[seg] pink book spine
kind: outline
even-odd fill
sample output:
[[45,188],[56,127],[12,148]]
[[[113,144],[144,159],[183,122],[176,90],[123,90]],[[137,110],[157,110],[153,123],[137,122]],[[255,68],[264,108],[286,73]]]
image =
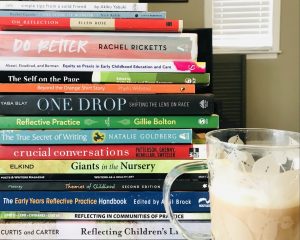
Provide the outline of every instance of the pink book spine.
[[0,48],[0,56],[11,57],[29,57],[70,58],[96,58],[141,59],[161,59],[184,60],[197,60],[197,34],[165,33],[147,33],[142,34],[128,33],[71,33],[45,32],[41,33],[37,32],[31,32],[30,33],[3,31],[0,34],[1,43]]

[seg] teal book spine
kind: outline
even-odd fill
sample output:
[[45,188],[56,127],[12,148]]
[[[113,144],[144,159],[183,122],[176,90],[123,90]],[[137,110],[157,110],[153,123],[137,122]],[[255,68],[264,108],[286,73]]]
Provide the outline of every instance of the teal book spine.
[[175,143],[192,143],[192,129],[158,129],[154,130],[150,129],[112,129],[104,130],[100,129],[88,130],[71,130],[0,130],[0,144],[28,145],[39,144],[53,145],[62,144],[124,144],[125,141],[128,144],[150,144],[154,143],[158,144]]

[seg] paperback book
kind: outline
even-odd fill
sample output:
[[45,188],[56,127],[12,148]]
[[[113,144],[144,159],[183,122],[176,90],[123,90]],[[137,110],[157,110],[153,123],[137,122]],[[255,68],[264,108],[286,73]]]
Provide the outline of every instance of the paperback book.
[[77,68],[77,71],[49,71],[45,72],[39,71],[0,71],[0,83],[12,83],[16,84],[27,83],[40,83],[47,84],[45,83],[58,84],[71,84],[82,83],[86,84],[91,83],[146,83],[152,84],[157,83],[164,84],[168,83],[179,84],[199,84],[203,86],[209,85],[210,81],[210,73],[195,73],[153,72],[127,72],[109,71],[105,71],[79,72]]
[[[159,238],[161,240],[182,240],[186,239],[174,228],[170,222],[166,220],[166,215],[162,213],[142,213],[138,214],[126,214],[128,216],[136,215],[136,220],[132,220],[128,219],[124,220],[117,220],[120,219],[124,219],[125,214],[113,214],[116,221],[98,221],[94,220],[86,221],[77,221],[73,220],[65,221],[38,221],[34,220],[28,221],[22,221],[18,220],[12,221],[4,221],[0,222],[0,230],[2,234],[0,239],[5,240],[9,240],[13,239],[20,240],[38,240],[45,239],[49,240],[53,239],[68,240],[83,240],[81,239],[90,240],[100,239],[103,240],[118,240],[116,239],[127,240],[151,240]],[[203,216],[203,220],[195,217],[195,220],[190,221],[186,220],[182,222],[183,227],[192,231],[196,229],[198,230],[194,232],[200,231],[199,228],[203,230],[209,231],[210,225],[205,216]],[[188,215],[196,216],[197,215],[192,213],[190,214],[176,214],[180,217],[185,217]],[[109,214],[103,213],[93,215],[105,216]],[[20,214],[30,215],[26,213],[20,213]],[[71,215],[69,212],[65,214]]]
[[0,30],[30,30],[35,31],[39,30],[46,31],[103,31],[126,32],[182,32],[183,28],[183,20],[167,19],[127,19],[121,18],[109,19],[87,18],[69,18],[37,17],[6,17],[0,16]]
[[27,83],[26,85],[18,83],[4,83],[0,85],[0,92],[3,93],[67,93],[108,94],[169,94],[190,94],[196,92],[196,88],[194,84],[162,84],[128,84],[124,83],[114,84],[79,84],[65,83],[61,84],[51,83]]
[[13,95],[0,95],[0,115],[7,115],[21,116],[28,115],[38,116],[45,115],[67,115],[69,116],[76,115],[80,116],[85,115],[131,115],[151,116],[162,115],[209,115],[214,113],[214,107],[213,94],[131,94],[45,94],[31,94],[29,95],[18,95],[17,97]]
[[137,18],[148,19],[146,18],[155,19],[166,19],[166,11],[153,12],[147,11],[109,11],[100,11],[102,12],[94,11],[42,11],[20,10],[0,10],[0,16],[7,17],[38,17],[45,18],[45,17],[54,18],[105,18],[103,19],[110,18]]
[[[27,211],[52,212],[104,212],[111,213],[148,212],[165,213],[163,202],[163,193],[160,191],[125,191],[121,192],[107,191],[100,192],[88,191],[43,191],[42,195],[40,191],[2,191],[0,198],[0,220],[3,212]],[[175,213],[210,213],[209,193],[206,191],[173,191],[171,198],[171,205]]]
[[[137,183],[141,180],[150,179],[165,179],[167,173],[138,173],[128,174],[124,173],[106,174],[101,173],[93,174],[72,174],[68,173],[54,174],[27,174],[23,173],[21,174],[1,174],[0,177],[1,182],[37,182],[44,181],[46,182],[51,181],[55,182],[56,181],[67,181],[71,182],[82,181],[99,181],[112,182],[126,180],[130,181],[135,179]],[[202,181],[204,182],[208,180],[208,170],[204,170],[199,173],[190,173],[182,175],[178,178],[184,181],[188,181],[192,180],[197,181]]]
[[[60,73],[62,75],[67,74],[73,78],[83,73],[81,72],[124,72],[129,73],[133,72],[140,73],[156,73],[160,76],[160,73],[206,73],[206,62],[200,62],[184,60],[177,61],[140,59],[140,60],[105,59],[82,59],[78,60],[70,59],[65,59],[33,58],[31,59],[19,57],[13,58],[4,58],[0,56],[0,75],[1,77],[0,82],[27,82],[25,76],[28,75],[28,78],[35,82],[44,82],[53,75],[53,82],[59,82],[57,78],[61,78]],[[80,80],[84,82],[89,82],[82,79]],[[70,82],[67,78],[65,82]],[[30,77],[31,76],[38,76],[36,77]],[[84,76],[88,78],[90,76]]]
[[73,58],[110,59],[114,58],[125,59],[162,59],[175,61],[178,60],[197,60],[197,34],[193,33],[148,33],[116,32],[65,32],[11,31],[0,31],[1,44],[0,53],[1,57],[32,57],[65,58]]
[[65,11],[63,10],[70,11],[127,11],[148,11],[148,3],[129,3],[107,2],[83,2],[51,1],[0,1],[0,9],[11,10],[32,10]]
[[[65,174],[63,173],[72,174],[95,174],[99,173],[106,174],[114,174],[125,173],[130,174],[141,173],[145,174],[160,173],[168,173],[176,166],[185,163],[190,160],[183,159],[185,160],[173,159],[153,160],[141,159],[143,160],[132,159],[96,160],[51,160],[47,161],[43,160],[27,160],[25,161],[21,160],[0,160],[1,165],[0,174]],[[204,170],[196,172],[200,173],[205,173],[208,171]]]
[[[100,145],[96,144],[92,145],[49,145],[49,143],[44,145],[28,145],[33,143],[28,139],[25,144],[27,145],[20,145],[14,146],[13,144],[7,145],[0,145],[0,159],[15,160],[19,159],[28,160],[55,160],[66,159],[72,160],[81,159],[92,160],[109,159],[107,160],[116,159],[171,159],[206,159],[206,148],[205,144],[157,144],[156,140],[150,140],[156,143],[147,145],[143,144],[130,144],[125,140],[120,141],[120,145],[114,144]],[[169,138],[177,138],[176,134],[170,134]],[[183,133],[181,137],[188,138],[188,134]],[[145,138],[151,139],[153,135],[145,135]],[[156,133],[154,137],[158,138],[159,133]]]
[[78,129],[89,129],[93,128],[114,129],[135,129],[151,128],[154,129],[166,129],[170,128],[177,129],[189,128],[206,129],[214,129],[219,127],[219,116],[214,114],[213,115],[203,116],[198,115],[192,116],[119,116],[112,116],[108,115],[104,116],[46,116],[43,117],[39,116],[0,116],[1,129]]
[[[0,191],[66,191],[94,191],[98,192],[109,191],[132,191],[130,192],[139,191],[162,191],[164,182],[164,179],[157,179],[153,180],[147,179],[142,179],[138,181],[134,180],[119,180],[114,182],[110,181],[79,181],[73,182],[67,181],[53,181],[47,182],[43,181],[39,182],[38,181],[30,182],[0,182]],[[174,182],[172,186],[172,191],[208,191],[208,181],[204,181],[200,182],[192,179],[188,181],[179,180]]]
[[62,129],[58,130],[0,130],[0,144],[21,145],[28,145],[41,144],[45,145],[74,144],[119,144],[120,148],[124,143],[129,144],[175,144],[192,143],[193,138],[191,129],[114,129],[104,129],[82,130],[65,130]]

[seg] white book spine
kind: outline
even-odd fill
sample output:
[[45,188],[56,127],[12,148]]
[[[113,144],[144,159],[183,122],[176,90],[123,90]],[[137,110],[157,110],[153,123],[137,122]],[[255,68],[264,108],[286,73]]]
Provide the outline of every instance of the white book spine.
[[[162,221],[167,220],[168,222],[168,217],[166,213],[146,212],[125,212],[121,213],[111,212],[48,212],[16,211],[7,211],[0,215],[0,219],[3,221],[7,220],[10,221],[15,220],[13,219],[32,221],[30,220],[53,221],[58,221],[62,220],[67,221],[83,221],[87,222],[102,221],[145,221],[149,222],[154,221]],[[187,221],[210,221],[210,212],[192,212],[190,213],[175,213],[175,217],[179,219],[184,222]]]
[[64,71],[87,72],[99,71],[112,72],[176,72],[181,73],[186,72],[188,73],[193,72],[198,73],[204,72],[206,66],[205,62],[185,61],[162,61],[158,60],[152,61],[124,60],[124,61],[116,59],[117,60],[95,60],[83,59],[77,60],[67,59],[63,60],[40,59],[38,58],[28,59],[20,57],[18,58],[4,58],[0,57],[0,71]]
[[42,10],[65,11],[148,11],[148,3],[121,3],[115,2],[117,3],[109,2],[65,2],[43,1],[0,1],[0,9],[5,10]]
[[[170,240],[181,240],[185,239],[174,227],[168,220],[166,221],[132,221],[128,222],[116,221],[95,221],[91,222],[73,221],[51,221],[53,222],[45,221],[29,221],[23,222],[19,221],[15,221],[7,223],[0,223],[0,228],[1,232],[0,239],[30,240],[43,239],[47,239],[74,240],[83,239],[87,240],[96,239],[106,240],[110,239],[114,240],[121,239],[147,240],[151,239]],[[202,222],[195,221],[191,222],[182,222],[183,227],[194,233],[199,233],[200,231],[208,233],[211,225],[207,222]]]

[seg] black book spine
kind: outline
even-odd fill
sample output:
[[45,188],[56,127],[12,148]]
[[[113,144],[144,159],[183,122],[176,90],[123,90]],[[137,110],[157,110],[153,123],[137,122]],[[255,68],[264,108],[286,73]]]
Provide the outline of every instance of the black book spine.
[[58,71],[0,71],[0,83],[57,83],[92,83],[92,80],[93,72],[86,72]]
[[[151,180],[155,179],[156,181],[160,179],[164,180],[167,174],[155,173],[144,174],[140,173],[133,174],[0,174],[0,182],[30,182],[53,181],[51,182],[60,181],[91,181],[107,182],[111,181],[113,182],[122,180],[122,181],[126,180],[127,181],[137,180],[138,183],[141,180]],[[189,181],[207,181],[208,175],[204,173],[187,173],[189,174],[184,174],[177,178],[180,180]]]
[[138,115],[142,116],[157,115],[208,115],[213,114],[213,95],[211,94],[147,94],[142,95],[136,94],[80,94],[66,94],[54,95],[46,94],[44,95],[32,94],[30,95],[0,95],[0,115],[16,115],[20,116],[29,115],[33,116],[56,115],[74,115],[78,116],[87,115],[118,115]]
[[[106,181],[43,181],[23,182],[19,181],[15,182],[0,182],[0,191],[100,191],[162,191],[163,187],[164,179],[151,179],[132,180],[124,179],[126,180]],[[187,179],[181,179],[175,181],[172,186],[172,191],[208,191],[208,181],[200,181],[196,180],[194,181]]]

